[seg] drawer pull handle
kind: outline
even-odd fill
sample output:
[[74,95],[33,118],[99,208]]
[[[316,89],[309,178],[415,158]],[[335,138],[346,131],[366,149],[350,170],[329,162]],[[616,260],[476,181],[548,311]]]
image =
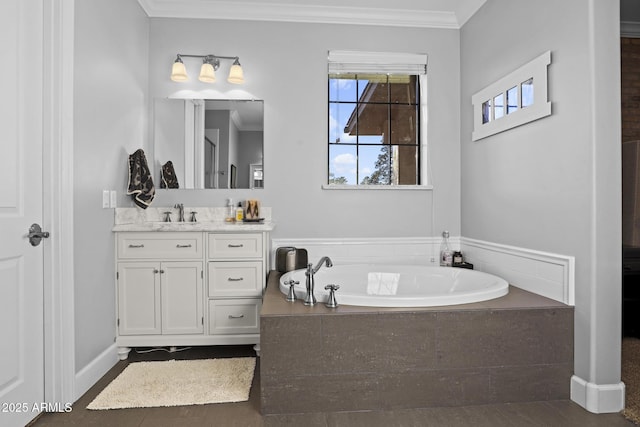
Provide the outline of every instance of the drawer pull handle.
[[139,244],[135,245],[133,244],[129,244],[128,247],[131,248],[144,248],[144,244]]
[[237,316],[233,315],[228,315],[228,318],[231,319],[239,319],[244,318],[244,314],[242,314]]
[[190,248],[193,246],[190,244],[184,245],[178,244],[175,246],[178,248]]
[[243,246],[243,244],[228,244],[228,247],[231,248],[242,248]]
[[229,276],[228,281],[233,282],[242,281],[244,280],[243,277],[238,278],[234,278],[230,277]]

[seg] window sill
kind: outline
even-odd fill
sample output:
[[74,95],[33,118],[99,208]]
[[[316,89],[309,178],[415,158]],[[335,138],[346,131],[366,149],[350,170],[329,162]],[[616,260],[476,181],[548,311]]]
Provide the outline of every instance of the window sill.
[[395,190],[430,191],[434,189],[432,185],[336,185],[338,184],[331,185],[327,184],[323,184],[322,187],[323,190],[380,190],[384,191]]

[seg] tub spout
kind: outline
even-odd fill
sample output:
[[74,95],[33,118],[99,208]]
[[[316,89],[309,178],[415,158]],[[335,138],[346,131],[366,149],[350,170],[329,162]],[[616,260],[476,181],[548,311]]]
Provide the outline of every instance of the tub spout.
[[324,263],[326,266],[327,267],[332,267],[333,265],[331,260],[329,257],[325,256],[326,257],[322,257],[315,267],[313,269],[313,274],[317,273],[317,272],[322,266]]

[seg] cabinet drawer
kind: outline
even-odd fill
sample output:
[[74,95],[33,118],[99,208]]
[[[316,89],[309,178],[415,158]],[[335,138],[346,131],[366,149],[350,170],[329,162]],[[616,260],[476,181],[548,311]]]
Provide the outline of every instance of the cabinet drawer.
[[262,296],[262,262],[258,261],[242,261],[232,262],[208,262],[208,292],[210,297],[229,297]]
[[228,300],[209,300],[209,334],[252,334],[259,333],[259,315],[261,304],[261,299],[232,299]]
[[210,233],[208,239],[209,257],[213,259],[231,259],[254,258],[262,258],[263,250],[263,238],[261,233]]
[[155,259],[159,258],[170,259],[194,259],[203,257],[203,240],[202,233],[162,233],[155,232],[151,233],[119,233],[117,237],[117,248],[118,258],[123,259]]

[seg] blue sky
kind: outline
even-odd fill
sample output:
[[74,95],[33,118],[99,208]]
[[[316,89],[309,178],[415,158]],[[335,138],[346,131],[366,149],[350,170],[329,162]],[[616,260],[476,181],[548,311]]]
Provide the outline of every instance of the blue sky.
[[[360,86],[356,85],[356,80],[346,79],[329,79],[329,101],[355,102],[352,104],[330,104],[329,111],[329,142],[356,143],[356,137],[343,132],[344,128],[355,107],[355,103],[366,86],[367,80],[360,80]],[[346,145],[330,145],[329,152],[329,172],[338,177],[342,176],[347,178],[347,184],[357,184],[356,175],[360,181],[375,170],[374,166],[380,152],[380,147],[361,147],[357,153],[356,146]],[[359,142],[376,143],[381,142],[382,136],[367,136],[365,141],[362,136]],[[355,174],[359,167],[359,175]]]

